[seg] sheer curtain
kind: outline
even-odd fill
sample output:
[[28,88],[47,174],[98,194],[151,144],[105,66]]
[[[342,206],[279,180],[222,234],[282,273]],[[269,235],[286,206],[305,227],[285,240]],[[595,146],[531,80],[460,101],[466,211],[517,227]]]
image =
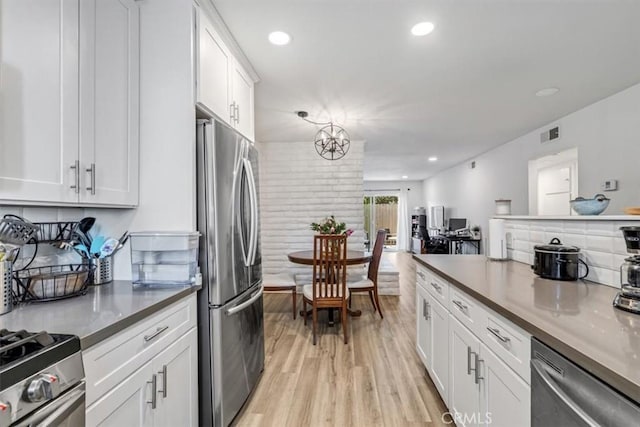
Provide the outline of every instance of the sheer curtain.
[[408,191],[406,188],[400,190],[398,201],[398,213],[397,236],[397,251],[409,251],[409,219],[407,203]]

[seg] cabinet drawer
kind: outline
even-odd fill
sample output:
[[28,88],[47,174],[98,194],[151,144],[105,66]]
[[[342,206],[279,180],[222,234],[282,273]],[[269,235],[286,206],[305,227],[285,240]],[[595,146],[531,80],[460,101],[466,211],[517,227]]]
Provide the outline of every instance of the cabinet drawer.
[[486,319],[484,330],[480,336],[483,342],[528,384],[530,384],[530,369],[529,364],[530,358],[531,336],[521,329],[499,315],[492,313],[488,313]]
[[161,351],[196,325],[196,294],[192,295],[131,326],[102,342],[91,347],[83,352],[83,361],[85,369],[87,386],[86,395],[86,405],[88,406],[122,381]]
[[478,302],[469,296],[455,288],[450,288],[449,309],[454,316],[464,325],[477,336],[481,336],[483,329],[486,325],[486,321],[487,313],[484,307]]
[[435,274],[430,272],[426,269],[418,267],[417,271],[418,283],[422,282],[425,289],[441,304],[446,308],[449,309],[449,298],[450,286],[445,280]]

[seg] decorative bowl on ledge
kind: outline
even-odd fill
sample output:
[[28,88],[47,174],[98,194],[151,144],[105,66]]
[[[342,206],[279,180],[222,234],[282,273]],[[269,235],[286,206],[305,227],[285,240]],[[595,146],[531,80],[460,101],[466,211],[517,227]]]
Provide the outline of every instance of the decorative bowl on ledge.
[[597,194],[591,199],[587,199],[580,197],[570,201],[570,204],[573,210],[580,215],[598,215],[605,211],[609,204],[610,200],[602,194]]

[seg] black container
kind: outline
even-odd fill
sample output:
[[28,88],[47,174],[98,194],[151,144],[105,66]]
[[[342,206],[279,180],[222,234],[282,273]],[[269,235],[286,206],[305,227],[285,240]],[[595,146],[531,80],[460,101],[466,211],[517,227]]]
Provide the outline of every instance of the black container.
[[[573,281],[584,278],[588,275],[588,266],[579,257],[580,248],[573,246],[563,246],[559,239],[555,238],[547,245],[538,245],[534,246],[534,263],[532,267],[534,273],[543,278],[556,280]],[[579,276],[579,264],[583,264],[586,269],[584,276]]]
[[623,233],[628,253],[640,253],[640,227],[634,226],[629,226],[627,227],[621,227],[620,229]]

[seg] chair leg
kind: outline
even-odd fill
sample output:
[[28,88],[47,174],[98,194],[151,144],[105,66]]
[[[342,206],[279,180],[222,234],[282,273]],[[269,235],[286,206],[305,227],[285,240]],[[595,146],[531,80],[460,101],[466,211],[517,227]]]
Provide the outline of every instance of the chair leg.
[[348,306],[350,310],[352,306],[351,301],[352,303],[352,298],[349,298]]
[[377,310],[376,303],[374,300],[374,296],[373,292],[375,291],[371,290],[369,291],[368,292],[369,296],[374,309],[374,313]]
[[343,304],[342,308],[341,321],[343,326],[344,344],[348,344],[348,331],[347,333],[348,327],[348,317],[347,308],[346,304]]
[[304,324],[306,327],[307,323],[307,305],[306,301],[303,296],[303,310]]
[[313,345],[316,345],[316,338],[317,318],[317,308],[314,306],[313,305],[312,311],[312,315],[313,321],[312,319],[313,341]]
[[384,317],[381,308],[379,300],[377,287],[375,288],[374,289],[374,295],[375,299],[379,314],[380,314],[382,320]]
[[296,289],[294,286],[292,290],[292,294],[293,316],[294,321],[296,318],[296,302],[297,300]]

